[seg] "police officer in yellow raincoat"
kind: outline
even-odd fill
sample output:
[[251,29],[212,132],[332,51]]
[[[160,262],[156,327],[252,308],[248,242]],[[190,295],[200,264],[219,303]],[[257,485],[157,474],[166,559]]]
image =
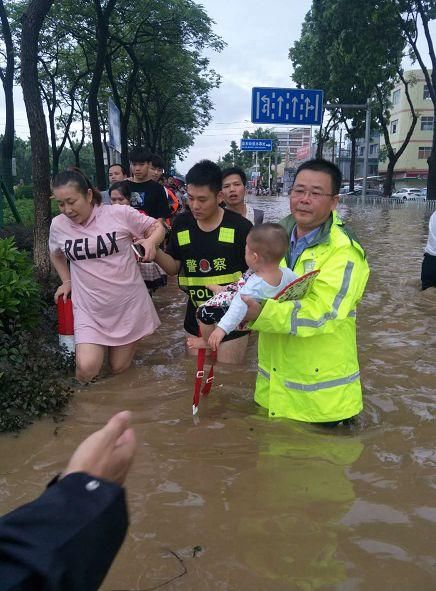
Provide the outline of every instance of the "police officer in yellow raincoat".
[[285,263],[299,275],[315,269],[320,271],[309,294],[299,300],[280,302],[268,299],[263,306],[247,299],[248,307],[247,320],[254,321],[250,327],[259,332],[258,361],[255,401],[269,411],[269,416],[289,418],[302,421],[334,424],[357,415],[362,410],[362,395],[356,343],[356,307],[363,295],[369,274],[369,267],[362,247],[336,214],[341,178],[340,170],[332,163],[324,160],[310,160],[299,166],[290,195],[291,214],[281,222],[289,233],[291,246]]

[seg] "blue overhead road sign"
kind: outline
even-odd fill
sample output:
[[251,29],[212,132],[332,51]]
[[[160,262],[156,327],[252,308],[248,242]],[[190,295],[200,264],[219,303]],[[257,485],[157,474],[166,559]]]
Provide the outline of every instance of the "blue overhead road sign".
[[254,123],[260,123],[298,125],[321,125],[323,113],[323,91],[310,89],[268,88],[256,87],[252,89],[252,114],[251,121]]
[[272,139],[240,139],[240,147],[241,151],[272,151]]

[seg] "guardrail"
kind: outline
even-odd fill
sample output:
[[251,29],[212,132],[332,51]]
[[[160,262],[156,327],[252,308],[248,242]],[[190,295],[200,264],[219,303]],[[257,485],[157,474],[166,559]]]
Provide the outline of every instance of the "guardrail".
[[436,200],[424,200],[420,199],[416,200],[409,199],[378,197],[374,197],[368,196],[364,198],[360,196],[354,196],[348,195],[345,197],[341,197],[340,203],[346,204],[348,201],[357,204],[376,204],[402,206],[406,206],[413,205],[432,210],[436,209]]

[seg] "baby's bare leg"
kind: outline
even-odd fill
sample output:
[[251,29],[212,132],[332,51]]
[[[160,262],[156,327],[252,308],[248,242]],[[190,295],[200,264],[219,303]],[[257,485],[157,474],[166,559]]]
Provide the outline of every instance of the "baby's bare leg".
[[210,348],[207,342],[210,336],[215,328],[214,324],[210,325],[206,325],[199,321],[200,332],[201,336],[197,337],[193,336],[187,338],[187,345],[188,349],[195,349]]

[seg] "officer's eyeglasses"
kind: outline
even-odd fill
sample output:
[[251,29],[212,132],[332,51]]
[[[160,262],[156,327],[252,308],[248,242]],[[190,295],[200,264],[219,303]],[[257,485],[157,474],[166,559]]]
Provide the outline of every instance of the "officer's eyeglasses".
[[330,194],[317,191],[313,191],[297,188],[292,188],[290,192],[291,197],[298,198],[296,199],[302,198],[307,196],[316,200],[317,199],[321,199],[324,197],[333,197],[334,195],[335,194]]

